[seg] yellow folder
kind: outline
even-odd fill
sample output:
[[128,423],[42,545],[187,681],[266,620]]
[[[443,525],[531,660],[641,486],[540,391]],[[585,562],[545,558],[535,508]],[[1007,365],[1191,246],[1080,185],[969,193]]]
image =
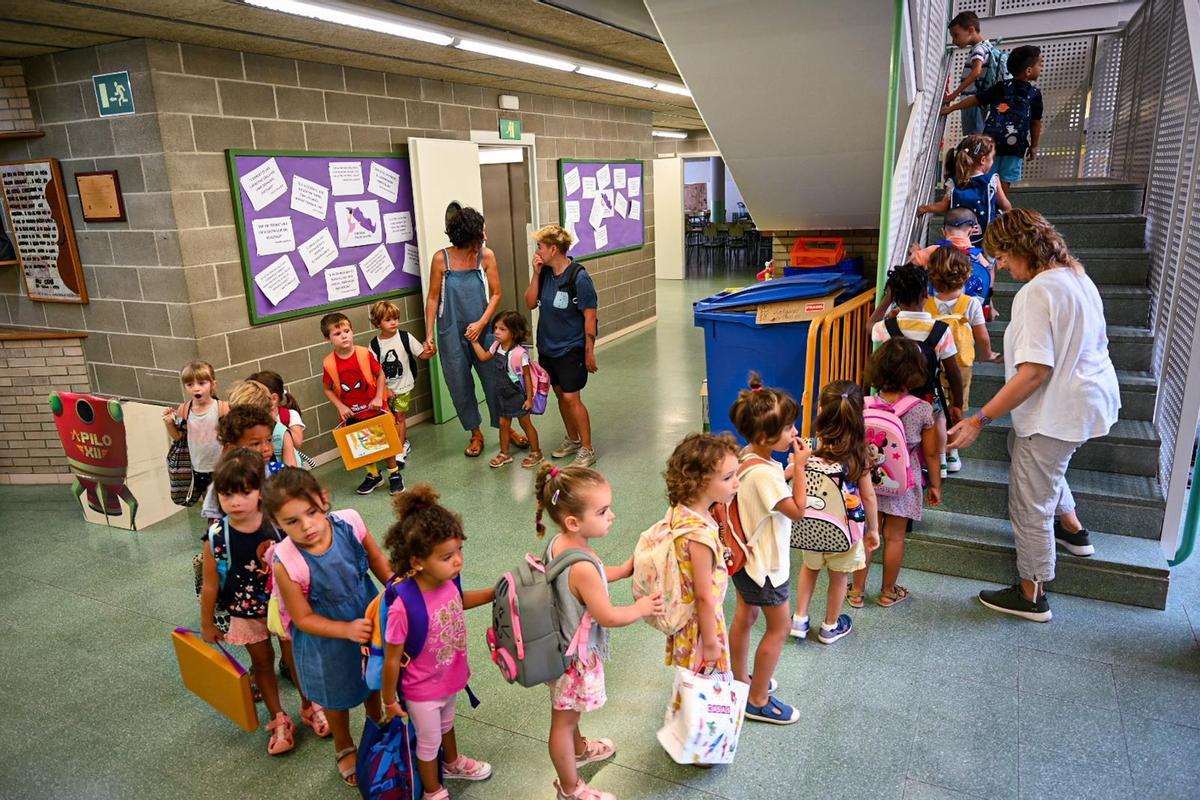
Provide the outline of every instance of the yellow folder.
[[209,646],[196,631],[177,627],[171,634],[184,686],[247,732],[257,730],[259,722],[250,684],[250,676],[233,655],[221,645]]

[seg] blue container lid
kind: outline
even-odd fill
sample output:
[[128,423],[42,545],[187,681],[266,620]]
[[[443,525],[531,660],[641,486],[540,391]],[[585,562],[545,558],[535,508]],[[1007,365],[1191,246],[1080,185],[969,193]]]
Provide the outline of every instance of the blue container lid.
[[835,273],[820,273],[799,275],[757,283],[740,290],[721,292],[694,303],[694,312],[699,313],[803,299],[821,297],[838,292],[860,281],[858,276]]

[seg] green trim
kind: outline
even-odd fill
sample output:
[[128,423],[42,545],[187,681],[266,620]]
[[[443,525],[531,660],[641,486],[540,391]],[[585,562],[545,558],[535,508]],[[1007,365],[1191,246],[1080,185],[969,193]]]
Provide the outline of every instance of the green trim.
[[1188,492],[1186,511],[1184,515],[1181,530],[1181,537],[1173,559],[1168,560],[1169,566],[1176,567],[1188,559],[1193,553],[1197,536],[1197,529],[1200,524],[1200,475],[1193,467],[1191,485]]
[[562,225],[565,219],[565,205],[566,199],[563,179],[564,171],[563,167],[564,163],[580,164],[591,163],[608,164],[636,164],[640,166],[641,170],[642,191],[640,199],[642,203],[641,228],[641,244],[620,248],[603,250],[584,256],[579,257],[571,256],[575,261],[580,262],[591,260],[597,258],[643,249],[646,245],[645,218],[647,210],[645,186],[646,184],[645,161],[637,159],[595,159],[573,158],[559,158],[557,163],[558,177],[559,209],[559,224]]
[[416,287],[360,295],[346,300],[273,314],[259,316],[254,299],[254,286],[245,226],[245,220],[240,200],[240,184],[238,180],[236,160],[240,156],[339,158],[356,160],[367,159],[408,159],[408,146],[398,145],[394,152],[365,152],[234,149],[226,149],[227,167],[243,281],[247,310],[251,325],[263,325],[352,307],[376,300],[400,297],[421,292],[420,282]]
[[897,133],[902,76],[902,51],[905,0],[894,0],[892,42],[890,64],[890,81],[886,114],[879,234],[879,242],[877,256],[876,305],[882,301],[889,263],[888,236],[891,220],[891,205],[895,164],[896,137]]

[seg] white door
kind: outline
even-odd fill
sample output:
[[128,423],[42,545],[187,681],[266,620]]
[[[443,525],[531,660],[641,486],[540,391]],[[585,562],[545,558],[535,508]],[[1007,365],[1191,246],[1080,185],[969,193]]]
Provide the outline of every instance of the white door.
[[[430,264],[434,254],[450,244],[445,232],[446,208],[454,201],[465,207],[482,208],[482,191],[478,147],[475,143],[454,140],[410,138],[408,142],[411,167],[422,286],[422,309],[428,296]],[[436,357],[430,362],[434,420],[438,425],[457,416],[443,377],[439,361]],[[477,394],[482,399],[477,380]]]
[[684,279],[684,223],[683,200],[683,159],[677,156],[658,158],[653,161],[653,204],[655,227],[655,250],[656,278],[661,279]]

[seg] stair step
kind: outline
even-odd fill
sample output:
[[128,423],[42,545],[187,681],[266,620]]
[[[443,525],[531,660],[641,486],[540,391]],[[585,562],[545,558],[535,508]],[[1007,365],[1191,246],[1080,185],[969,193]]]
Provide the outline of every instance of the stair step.
[[[1089,529],[1138,538],[1158,539],[1166,505],[1156,479],[1144,476],[1072,468],[1067,470],[1067,479],[1080,510],[1083,522]],[[1009,468],[1006,453],[1003,460],[988,460],[981,458],[978,444],[960,454],[964,457],[962,470],[944,481],[942,508],[947,511],[1007,519]]]
[[1098,286],[1117,285],[1146,286],[1150,267],[1150,252],[1143,247],[1132,248],[1072,248],[1072,252],[1084,265],[1089,276]]
[[[1145,246],[1145,217],[1139,214],[1073,214],[1069,215],[1048,215],[1048,219],[1061,234],[1072,251],[1096,248],[1140,248]],[[931,218],[926,243],[935,243],[942,238],[943,217],[938,215]]]
[[[1090,531],[1090,538],[1097,551],[1093,556],[1082,558],[1059,551],[1056,560],[1056,579],[1047,585],[1048,591],[1158,609],[1165,608],[1170,576],[1166,560],[1157,541]],[[1009,520],[927,509],[906,540],[905,567],[992,582],[1002,585],[1015,583],[1015,550]]]
[[[1157,389],[1157,382],[1150,372],[1118,370],[1117,375],[1121,388],[1121,419],[1150,420],[1153,415]],[[1004,382],[1004,365],[981,362],[974,364],[971,393],[973,407],[978,408],[998,391]]]
[[[1109,324],[1107,330],[1109,341],[1109,353],[1116,369],[1123,370],[1144,371],[1150,368],[1152,361],[1153,337],[1149,330],[1143,327],[1119,326]],[[1003,351],[1003,335],[1008,319],[988,323],[989,334],[997,350]]]
[[1049,185],[1024,185],[1012,187],[1008,194],[1014,207],[1035,209],[1047,216],[1078,214],[1139,214],[1143,209],[1144,186],[1134,183],[1085,183]]
[[[1102,300],[1106,321],[1112,325],[1140,326],[1148,323],[1151,297],[1149,290],[1144,287],[1128,286],[1097,285]],[[997,306],[1004,317],[1010,317],[1013,298],[1024,284],[1016,282],[998,280],[994,286],[993,303]]]
[[[1079,469],[1104,471],[1111,473],[1152,477],[1157,475],[1160,441],[1150,422],[1145,420],[1126,419],[1117,421],[1108,435],[1084,443],[1075,453],[1071,463]],[[1007,439],[1012,427],[1011,417],[1006,415],[997,419],[981,432],[978,440],[971,450],[976,458],[1007,460],[1008,454]]]

